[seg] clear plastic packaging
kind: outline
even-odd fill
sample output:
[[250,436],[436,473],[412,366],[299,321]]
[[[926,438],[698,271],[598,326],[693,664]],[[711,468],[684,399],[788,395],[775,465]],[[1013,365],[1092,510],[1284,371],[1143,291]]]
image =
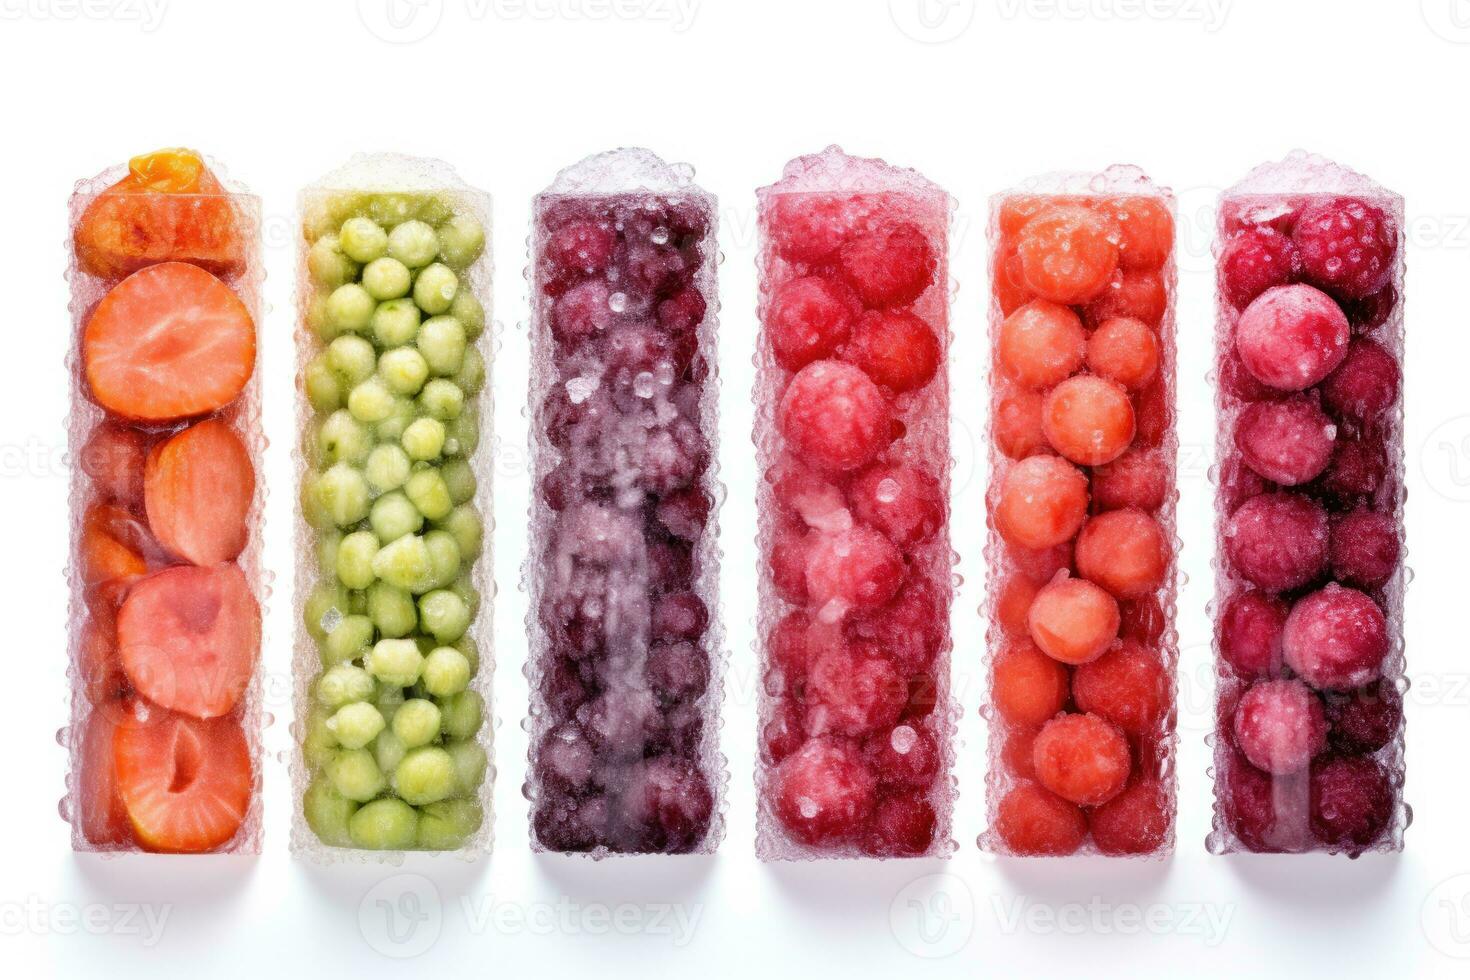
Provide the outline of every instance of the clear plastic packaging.
[[1217,408],[1215,636],[1218,702],[1214,749],[1215,815],[1210,851],[1363,853],[1400,850],[1411,813],[1402,798],[1404,771],[1404,476],[1402,381],[1404,330],[1404,207],[1402,198],[1326,158],[1300,153],[1256,169],[1222,197],[1217,228]]
[[359,156],[302,192],[297,341],[299,504],[296,531],[295,725],[293,850],[323,860],[416,850],[475,856],[488,850],[491,830],[491,612],[494,586],[489,551],[491,487],[480,436],[490,431],[490,201],[439,161],[395,155]]
[[1175,613],[1177,591],[1174,200],[1135,168],[1119,166],[1095,175],[1050,175],[992,198],[989,539],[986,545],[989,697],[988,828],[979,841],[983,849],[1006,855],[1165,855],[1173,849],[1176,806],[1174,707],[1178,653]]
[[718,746],[724,636],[718,619],[716,517],[722,490],[716,478],[717,215],[715,198],[694,184],[690,167],[667,164],[647,150],[621,149],[591,157],[565,170],[534,200],[531,244],[531,439],[535,484],[525,581],[529,596],[530,765],[524,792],[531,801],[532,845],[535,850],[593,854],[713,852],[722,838],[726,764]]

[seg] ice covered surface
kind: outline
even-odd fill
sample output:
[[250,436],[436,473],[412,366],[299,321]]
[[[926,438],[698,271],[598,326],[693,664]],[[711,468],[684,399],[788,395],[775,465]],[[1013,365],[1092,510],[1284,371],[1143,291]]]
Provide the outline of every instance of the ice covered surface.
[[[761,339],[757,347],[754,439],[763,476],[758,498],[760,571],[757,647],[764,678],[760,710],[757,853],[764,861],[952,854],[953,744],[957,710],[948,684],[954,557],[948,537],[949,437],[947,232],[952,201],[942,189],[914,171],[846,154],[836,146],[789,162],[777,184],[759,190]],[[800,387],[804,406],[788,421],[804,432],[802,447],[793,447],[779,427],[783,394]],[[845,242],[858,297],[834,261]],[[867,305],[867,315],[866,344],[848,343]]]
[[[1177,275],[1171,244],[1175,207],[1174,195],[1134,166],[1114,165],[1099,173],[1054,173],[1037,176],[992,197],[989,230],[991,253],[990,482],[987,497],[990,530],[985,549],[987,576],[987,674],[992,686],[983,714],[990,727],[986,780],[988,827],[978,840],[981,848],[999,854],[1138,854],[1159,858],[1172,852],[1177,804],[1173,699],[1177,673],[1177,479],[1175,296]],[[1060,544],[1037,551],[1007,544],[996,519],[1007,478],[1023,458],[1054,451],[1039,423],[1020,407],[1081,370],[1123,380],[1118,363],[1103,372],[1093,351],[1060,368],[1044,382],[1024,386],[1008,374],[1001,343],[1002,325],[1009,314],[1038,297],[1021,272],[1016,247],[1027,221],[1053,206],[1078,205],[1101,212],[1116,199],[1146,201],[1169,234],[1154,241],[1152,257],[1117,261],[1101,294],[1070,306],[1090,331],[1112,317],[1134,318],[1152,328],[1157,342],[1157,369],[1151,381],[1127,384],[1135,427],[1123,456],[1099,467],[1077,462],[1088,483],[1077,503],[1090,518]],[[1118,597],[1118,637],[1099,658],[1079,668],[1053,660],[1034,646],[1028,613],[1038,590],[1062,574],[1074,582],[1091,578],[1118,594],[1117,567],[1086,552],[1107,556],[1101,525],[1090,547],[1077,547],[1096,516],[1139,511],[1155,524],[1168,553],[1162,575],[1145,592]],[[1051,796],[1038,784],[1033,747],[1044,722],[1062,709],[1129,721],[1126,737],[1135,758],[1128,763],[1129,778],[1153,780],[1149,793],[1128,787],[1103,806],[1074,807]],[[1045,850],[1012,847],[1002,830],[1002,803],[1015,793],[1011,807],[1053,830]],[[1026,676],[1026,650],[1058,685],[1052,702],[1015,678]],[[1026,688],[1034,718],[1020,719],[1028,708],[1013,707],[1009,721],[999,703]],[[1137,542],[1125,524],[1109,547]],[[1163,690],[1137,679],[1162,671]],[[1114,229],[1107,237],[1117,247],[1130,241]],[[1005,693],[997,686],[1006,672],[1013,687]],[[1065,777],[1067,766],[1057,766],[1051,778]],[[1109,835],[1102,847],[1093,832]],[[1148,520],[1129,519],[1147,530]]]
[[715,199],[694,184],[690,167],[665,163],[645,149],[622,149],[591,157],[563,171],[535,201],[531,242],[532,322],[531,430],[536,491],[531,508],[531,550],[523,573],[529,596],[530,765],[526,784],[534,849],[591,854],[713,852],[722,838],[726,763],[717,746],[724,653],[718,606],[717,510],[723,491],[717,480],[717,252]]
[[[434,224],[466,217],[479,223],[484,235],[483,251],[466,268],[456,268],[459,293],[475,298],[482,309],[482,330],[469,339],[467,356],[478,355],[486,377],[477,393],[464,387],[463,374],[450,377],[467,394],[457,420],[467,427],[449,430],[451,439],[477,432],[475,448],[453,456],[466,462],[475,479],[472,497],[461,506],[472,507],[482,521],[479,554],[461,554],[461,577],[453,589],[468,587],[479,596],[465,637],[449,646],[472,646],[477,653],[467,692],[480,698],[484,713],[472,740],[485,753],[487,764],[483,780],[466,798],[483,813],[477,828],[457,848],[419,842],[404,848],[372,849],[323,842],[305,818],[307,791],[318,768],[309,757],[322,735],[314,687],[324,667],[308,618],[327,628],[339,626],[347,613],[362,613],[361,600],[349,593],[349,608],[336,601],[313,606],[313,596],[335,580],[332,571],[322,565],[323,539],[298,505],[295,524],[296,583],[293,673],[292,852],[317,862],[401,860],[404,850],[427,851],[472,860],[491,850],[493,826],[493,632],[491,619],[495,586],[490,552],[493,523],[491,472],[483,437],[492,432],[492,330],[491,199],[462,179],[450,163],[395,153],[359,154],[300,192],[298,204],[302,233],[298,246],[297,297],[297,441],[293,449],[302,489],[317,471],[312,458],[314,435],[328,413],[318,411],[307,394],[311,363],[323,356],[330,328],[319,334],[325,296],[332,291],[314,277],[309,259],[312,245],[327,235],[336,235],[349,217],[369,217],[387,230],[413,218]],[[454,516],[441,525],[454,530]],[[360,334],[375,340],[372,329]],[[390,785],[382,795],[394,795]]]
[[[142,850],[133,840],[93,841],[84,830],[90,787],[83,783],[88,722],[96,715],[119,721],[130,718],[145,720],[153,713],[145,706],[125,709],[119,701],[94,698],[98,687],[115,690],[113,677],[92,660],[88,647],[89,633],[113,614],[101,613],[84,580],[80,554],[87,508],[107,501],[108,493],[77,463],[108,414],[95,402],[84,375],[80,343],[83,328],[100,301],[126,276],[90,270],[80,263],[73,236],[85,213],[115,185],[130,172],[127,164],[118,164],[76,184],[68,204],[69,308],[73,323],[73,340],[66,360],[71,387],[68,421],[68,458],[73,461],[69,481],[69,539],[68,674],[72,687],[70,723],[56,735],[69,756],[66,792],[59,805],[60,816],[71,824],[73,850],[122,854]],[[235,562],[244,573],[263,617],[272,577],[260,564],[266,487],[259,477],[265,440],[260,421],[260,350],[264,339],[261,324],[264,265],[260,252],[262,217],[260,200],[228,175],[218,162],[205,156],[204,164],[221,186],[212,192],[168,195],[148,195],[175,230],[188,224],[189,216],[220,207],[231,216],[241,247],[238,261],[217,272],[248,309],[255,324],[256,360],[249,381],[238,398],[213,416],[226,422],[244,446],[257,477],[246,520],[250,536]],[[252,770],[251,800],[238,832],[215,852],[259,854],[261,846],[261,728],[273,720],[262,708],[259,650],[241,702],[227,717],[238,721],[247,741]],[[135,522],[130,531],[142,534],[148,546],[142,551],[150,573],[177,563],[152,541],[140,501],[128,508]],[[150,445],[186,428],[186,423],[147,426],[122,424]],[[151,235],[152,244],[166,254],[183,250],[182,239]]]
[[[1213,604],[1218,697],[1217,730],[1213,737],[1216,816],[1206,844],[1213,853],[1247,851],[1358,853],[1401,850],[1412,812],[1403,800],[1404,746],[1402,703],[1406,688],[1402,601],[1407,578],[1403,516],[1404,207],[1402,198],[1362,175],[1322,157],[1297,151],[1282,161],[1261,165],[1221,196],[1215,249],[1220,277],[1216,329],[1217,465],[1212,475],[1217,488],[1216,590]],[[1259,361],[1283,363],[1310,381],[1303,398],[1327,414],[1332,453],[1325,472],[1294,488],[1264,482],[1243,459],[1235,434],[1249,405],[1280,398],[1243,367],[1237,348],[1237,325],[1259,290],[1285,282],[1324,285],[1323,274],[1336,280],[1326,306],[1340,306],[1351,332],[1345,354],[1338,338],[1318,329],[1310,346],[1284,331],[1285,316],[1263,321],[1277,330],[1253,329],[1248,352]],[[1358,671],[1334,672],[1307,652],[1328,646],[1320,632],[1320,607],[1329,603],[1359,610],[1353,635],[1336,637],[1334,650],[1359,654]],[[1360,251],[1348,262],[1332,263],[1331,233],[1346,226],[1309,217],[1346,199],[1382,212],[1375,231],[1357,225],[1350,239]],[[1310,711],[1298,714],[1269,713],[1263,688],[1282,676],[1300,678]],[[1281,759],[1295,743],[1314,761],[1306,770],[1278,761],[1275,776],[1252,764]],[[1382,288],[1364,297],[1371,275],[1357,259],[1382,256]],[[1273,641],[1282,645],[1272,659],[1255,654]],[[1284,592],[1257,585],[1270,572]],[[1326,735],[1312,729],[1319,704]],[[1380,669],[1375,666],[1378,642],[1387,645]],[[1259,240],[1253,251],[1238,243],[1251,235]],[[1258,531],[1267,538],[1267,548],[1253,548]],[[1292,493],[1288,511],[1279,490]],[[1268,568],[1259,559],[1266,554],[1276,558]],[[1330,530],[1324,543],[1317,522]],[[1298,453],[1295,462],[1314,470]],[[1318,382],[1323,366],[1333,372]]]

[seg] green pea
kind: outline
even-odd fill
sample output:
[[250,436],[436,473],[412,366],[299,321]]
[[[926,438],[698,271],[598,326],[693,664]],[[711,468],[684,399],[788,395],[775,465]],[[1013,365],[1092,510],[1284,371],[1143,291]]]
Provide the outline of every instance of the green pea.
[[484,228],[476,218],[467,214],[456,215],[445,222],[438,228],[438,256],[445,264],[454,269],[461,270],[469,266],[482,254],[485,244]]
[[328,633],[325,642],[321,644],[323,665],[327,667],[360,659],[365,655],[373,640],[374,630],[371,620],[364,615],[348,615],[343,617],[340,623]]
[[[467,339],[463,325],[453,316],[433,316],[421,324],[415,342],[434,375],[447,377],[456,375],[460,371],[467,344]],[[428,269],[420,276],[428,274]]]
[[353,217],[344,222],[339,233],[339,245],[343,252],[355,262],[366,264],[383,256],[387,253],[388,236],[384,228],[372,219],[364,217]]
[[471,611],[467,602],[453,591],[438,589],[426,593],[419,599],[419,618],[424,630],[441,643],[451,643],[460,638],[467,631],[471,618]]
[[364,330],[369,326],[376,303],[372,296],[362,286],[355,283],[348,283],[336,288],[327,298],[325,312],[329,327],[337,333],[353,333]]
[[412,632],[417,625],[417,609],[412,594],[381,581],[376,583],[367,590],[367,613],[382,636],[389,638],[401,638]]
[[469,670],[472,676],[477,670],[479,662],[478,650],[472,636],[467,634],[451,647],[464,656],[469,665]]
[[430,577],[430,587],[443,587],[452,583],[458,575],[461,562],[461,557],[457,543],[452,535],[442,530],[433,530],[422,536],[429,555],[431,572]]
[[347,405],[353,416],[365,423],[377,423],[389,418],[394,409],[395,399],[393,394],[380,378],[371,377],[352,388],[348,396]]
[[391,299],[379,305],[374,312],[371,321],[372,333],[379,346],[386,348],[396,347],[408,344],[414,340],[421,322],[421,312],[410,299]]
[[344,527],[357,523],[367,516],[369,507],[368,487],[362,473],[348,463],[340,462],[333,465],[317,479],[314,485],[319,504],[323,510],[337,526]]
[[323,706],[334,710],[352,702],[367,700],[374,692],[373,678],[364,668],[348,663],[342,663],[329,668],[316,681],[316,699]]
[[338,748],[335,737],[325,725],[331,713],[320,709],[313,709],[309,714],[305,724],[305,734],[302,740],[303,759],[313,770],[321,770],[334,758]]
[[429,374],[429,367],[421,352],[411,347],[397,347],[384,352],[378,360],[377,368],[390,390],[399,395],[410,396],[417,394],[423,386]]
[[393,586],[417,593],[425,592],[433,586],[433,570],[427,545],[422,537],[408,533],[385,545],[372,558],[372,571],[376,577]]
[[344,381],[349,388],[362,382],[372,376],[376,367],[377,357],[372,345],[368,340],[353,334],[346,334],[336,338],[328,345],[326,353],[328,363]]
[[380,443],[396,443],[400,441],[404,431],[419,415],[415,404],[411,399],[403,397],[395,397],[389,416],[378,424],[375,429],[375,435]]
[[329,625],[334,626],[347,609],[348,597],[345,589],[335,584],[322,583],[314,589],[303,605],[303,620],[309,634],[319,641],[324,640],[330,631]]
[[380,193],[370,196],[367,207],[368,214],[386,228],[391,228],[415,217],[418,211],[421,199],[416,195],[404,193]]
[[369,521],[373,531],[384,544],[392,542],[408,534],[416,532],[423,526],[424,517],[403,492],[395,491],[382,494],[372,505]]
[[421,270],[416,277],[413,288],[413,299],[421,310],[432,316],[446,313],[451,307],[453,299],[458,289],[458,276],[447,266],[436,262]]
[[462,848],[483,822],[483,811],[477,803],[467,800],[443,800],[423,807],[419,813],[417,832],[417,846],[428,851],[450,851]]
[[445,462],[440,469],[441,474],[450,493],[451,499],[455,505],[461,505],[473,499],[477,485],[473,470],[468,461],[462,458],[455,458]]
[[350,820],[359,807],[357,803],[347,799],[336,791],[329,780],[315,779],[308,787],[303,797],[303,812],[308,825],[322,843],[336,847],[350,847],[352,843],[348,829]]
[[441,713],[439,707],[427,699],[415,698],[406,701],[394,717],[392,727],[393,731],[404,744],[410,749],[425,745],[437,738],[441,727]]
[[463,409],[465,400],[465,393],[456,382],[441,378],[435,378],[425,384],[418,398],[418,404],[430,417],[442,421],[449,421],[458,417]]
[[381,548],[377,536],[370,531],[357,531],[345,536],[339,549],[336,573],[344,585],[351,589],[359,590],[368,588],[376,579],[372,566],[375,557]]
[[467,689],[471,674],[470,663],[463,653],[452,647],[437,647],[426,657],[422,672],[422,681],[426,691],[436,697],[449,697]]
[[446,454],[454,456],[461,455],[467,456],[473,453],[479,442],[479,427],[477,419],[471,413],[464,413],[447,424]]
[[454,764],[456,775],[456,795],[466,796],[474,793],[484,780],[488,767],[488,759],[484,748],[472,740],[450,742],[444,746]]
[[329,295],[316,295],[309,300],[304,316],[304,325],[324,343],[329,342],[340,334],[332,319],[329,308]]
[[327,465],[344,462],[356,465],[363,463],[372,447],[372,437],[368,430],[345,409],[338,409],[324,420],[317,433],[317,448],[321,462]]
[[376,643],[364,660],[366,671],[382,682],[400,687],[408,687],[418,682],[424,659],[415,642],[410,639],[384,639]]
[[349,749],[360,749],[372,742],[386,726],[383,717],[376,707],[365,702],[359,701],[342,706],[328,721],[327,725],[341,745]]
[[443,731],[452,740],[464,741],[473,738],[480,728],[483,720],[483,698],[475,690],[467,690],[443,700],[440,705],[443,722]]
[[454,536],[459,546],[461,555],[472,562],[480,555],[483,538],[483,524],[478,512],[472,504],[467,503],[456,506],[444,519],[436,522],[437,527],[447,531]]
[[437,469],[430,468],[419,470],[411,474],[404,487],[404,493],[421,515],[432,521],[439,520],[447,516],[454,506],[447,484]]
[[464,327],[467,337],[473,340],[483,332],[485,325],[485,310],[479,299],[468,288],[457,291],[448,313],[459,320]]
[[359,272],[359,265],[343,252],[338,235],[328,234],[318,239],[308,250],[307,260],[308,272],[316,284],[327,289],[333,289],[355,279]]
[[428,265],[436,256],[438,249],[438,242],[433,228],[422,221],[412,220],[396,226],[390,234],[388,240],[388,254],[409,269],[417,269]]
[[456,775],[452,759],[444,749],[437,747],[421,747],[409,750],[393,774],[393,788],[402,799],[410,804],[419,805],[434,803],[447,798],[454,792]]
[[327,766],[325,772],[333,787],[342,797],[362,803],[371,800],[387,787],[387,781],[377,764],[372,754],[363,748],[342,750]]
[[362,271],[361,283],[366,291],[378,302],[406,297],[412,285],[412,277],[407,267],[395,258],[383,257],[370,262]]
[[469,611],[471,621],[477,613],[481,599],[480,593],[474,586],[472,576],[467,573],[458,576],[450,586],[451,590],[463,600]]
[[334,411],[341,407],[343,398],[342,386],[338,377],[331,367],[325,354],[319,354],[309,362],[303,372],[303,386],[311,407],[318,412],[325,413]]
[[443,422],[432,418],[420,418],[410,424],[402,434],[401,443],[404,449],[412,460],[421,461],[433,461],[441,455],[446,437],[446,430]]
[[381,444],[371,450],[364,465],[364,475],[370,487],[381,493],[397,489],[404,484],[411,472],[411,462],[402,447],[394,444]]
[[375,758],[381,770],[386,773],[391,773],[400,763],[407,751],[407,747],[393,730],[389,728],[380,733],[374,743],[373,749]]
[[402,850],[414,847],[417,841],[419,816],[414,808],[401,800],[389,797],[372,801],[358,809],[349,822],[349,832],[354,845],[359,848],[377,850]]
[[466,392],[470,394],[476,394],[483,388],[485,380],[485,364],[482,355],[473,347],[468,347],[465,352],[461,368],[454,377],[455,382]]

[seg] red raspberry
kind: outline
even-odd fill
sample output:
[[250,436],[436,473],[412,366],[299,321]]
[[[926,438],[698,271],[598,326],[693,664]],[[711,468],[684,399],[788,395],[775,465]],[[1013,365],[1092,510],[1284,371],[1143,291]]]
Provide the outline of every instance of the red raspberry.
[[613,323],[614,316],[609,304],[610,288],[602,280],[588,280],[573,287],[556,299],[552,314],[553,337],[565,348],[574,349],[587,339],[605,333]]
[[1326,699],[1326,714],[1330,727],[1328,737],[1333,749],[1346,754],[1365,754],[1375,752],[1387,745],[1397,734],[1402,723],[1402,698],[1393,685],[1384,679],[1345,695],[1329,693]]
[[1219,386],[1223,392],[1240,401],[1269,401],[1280,400],[1286,393],[1262,383],[1247,370],[1237,354],[1232,351],[1226,354],[1219,367]]
[[940,344],[934,330],[923,320],[909,311],[869,311],[858,320],[846,358],[861,367],[872,379],[897,393],[912,391],[925,387],[934,377],[941,359]]
[[934,737],[927,731],[910,724],[901,724],[888,731],[881,731],[870,736],[864,743],[863,750],[865,759],[881,784],[923,788],[932,784],[939,769],[939,749]]
[[773,355],[780,366],[789,371],[797,371],[811,363],[831,356],[848,338],[856,311],[856,298],[847,287],[817,276],[787,280],[776,288],[771,298],[765,323]]
[[1295,244],[1289,237],[1269,227],[1257,226],[1239,233],[1227,242],[1220,255],[1218,265],[1221,289],[1232,306],[1242,310],[1267,289],[1291,283],[1301,275],[1301,259]]
[[840,247],[838,260],[843,276],[867,306],[878,308],[908,304],[917,299],[934,280],[937,264],[933,250],[921,229],[909,222],[897,222],[851,238]]
[[1320,577],[1325,568],[1328,554],[1329,527],[1327,514],[1320,505],[1298,494],[1270,493],[1252,498],[1240,506],[1228,521],[1225,532],[1225,548],[1234,570],[1258,587],[1270,592],[1292,591],[1308,584]]
[[852,518],[842,491],[829,479],[798,462],[788,459],[778,464],[768,475],[776,502],[787,519],[800,522],[814,529],[833,532],[845,530],[852,526]]
[[1392,819],[1394,807],[1394,790],[1387,770],[1371,758],[1324,758],[1312,766],[1310,787],[1312,832],[1318,840],[1331,846],[1354,850],[1371,845],[1382,835]]
[[1388,464],[1384,445],[1374,434],[1366,433],[1358,439],[1339,438],[1328,466],[1315,485],[1318,490],[1341,508],[1345,509],[1369,500],[1376,495],[1387,476]]
[[777,765],[802,746],[806,739],[800,708],[792,701],[782,701],[775,707],[774,712],[762,730],[761,743],[762,757],[768,764]]
[[1326,720],[1321,700],[1299,680],[1263,680],[1252,686],[1241,698],[1235,709],[1232,724],[1235,743],[1251,764],[1264,771],[1279,775],[1285,775],[1305,770],[1312,758],[1326,748]]
[[703,635],[708,626],[709,614],[704,602],[692,591],[682,591],[668,594],[659,598],[654,605],[652,615],[652,633],[655,638],[666,640],[696,640]]
[[1397,304],[1397,291],[1393,285],[1388,285],[1372,295],[1361,299],[1344,299],[1341,304],[1344,311],[1354,328],[1365,333],[1375,330],[1388,320]]
[[1309,482],[1323,472],[1331,460],[1338,428],[1309,396],[1296,396],[1279,402],[1259,402],[1248,405],[1237,418],[1234,431],[1234,441],[1248,466],[1265,479],[1284,486],[1293,486]]
[[1382,346],[1371,340],[1359,338],[1352,341],[1344,361],[1321,385],[1323,405],[1339,417],[1363,423],[1374,420],[1396,402],[1398,397],[1400,374],[1398,363]]
[[1285,391],[1299,391],[1317,384],[1334,371],[1346,355],[1351,330],[1345,315],[1331,297],[1310,286],[1298,284],[1272,288],[1263,293],[1248,306],[1235,326],[1235,348],[1247,370],[1264,384]]
[[1278,598],[1253,590],[1238,594],[1228,602],[1220,618],[1218,628],[1220,654],[1241,677],[1260,678],[1278,675],[1282,665],[1281,642],[1282,633],[1289,610],[1287,604]]
[[921,578],[911,576],[891,602],[882,608],[849,620],[848,634],[854,641],[864,643],[880,651],[907,677],[929,670],[944,640],[948,620],[947,611],[932,586]]
[[789,613],[779,621],[769,634],[766,646],[768,667],[774,676],[771,685],[781,692],[792,692],[806,675],[810,661],[810,645],[808,637],[812,624],[808,615],[803,611],[797,610]]
[[1386,584],[1398,567],[1401,547],[1398,525],[1387,515],[1365,511],[1359,511],[1336,518],[1332,524],[1330,542],[1330,560],[1333,577],[1342,583],[1366,590],[1374,590]]
[[1172,814],[1171,802],[1160,782],[1154,779],[1140,779],[1127,787],[1114,798],[1089,812],[1088,820],[1093,842],[1104,855],[1150,854],[1163,846],[1169,832]]
[[807,598],[806,575],[807,558],[810,548],[805,535],[798,527],[790,526],[779,529],[775,534],[769,556],[769,562],[773,584],[779,596],[792,604],[804,604]]
[[1376,293],[1387,285],[1393,274],[1393,264],[1398,245],[1398,233],[1392,219],[1381,209],[1364,201],[1351,198],[1335,198],[1327,201],[1309,204],[1302,212],[1293,229],[1292,236],[1299,249],[1306,278],[1327,290],[1346,299],[1360,299]]
[[672,334],[682,334],[694,330],[704,321],[707,305],[704,296],[696,289],[691,287],[681,290],[659,304],[656,311],[656,317],[661,328]]
[[797,453],[822,469],[837,471],[855,469],[872,460],[887,443],[891,433],[891,413],[888,403],[876,385],[858,367],[835,361],[818,361],[803,368],[791,381],[781,401],[778,412],[779,429]]
[[1020,855],[1046,855],[1055,856],[1071,854],[1081,846],[1087,831],[1086,819],[1079,808],[1035,783],[1025,782],[1015,787],[1003,798],[998,806],[994,830],[1000,841],[1009,852]]
[[1283,654],[1286,664],[1312,686],[1323,689],[1344,690],[1362,686],[1377,678],[1390,646],[1386,618],[1377,604],[1364,593],[1329,582],[1324,588],[1297,601],[1288,617],[1283,633]]
[[801,193],[776,195],[768,218],[770,234],[778,252],[787,259],[809,263],[821,263],[835,253],[843,241],[852,221],[853,197]]
[[1082,806],[1099,806],[1117,795],[1125,785],[1132,767],[1132,762],[1127,741],[1122,732],[1110,722],[1092,714],[1063,714],[1046,723],[1034,742],[1033,757],[1038,779],[1043,786],[1064,799]]
[[657,520],[670,534],[684,541],[693,542],[701,535],[707,523],[712,504],[708,494],[696,487],[691,487],[667,495],[656,504],[655,513]]
[[875,803],[875,781],[856,750],[844,741],[825,737],[811,740],[781,762],[775,774],[774,801],[776,815],[793,838],[801,844],[818,847],[832,847],[853,839],[866,823]]
[[908,697],[907,684],[881,652],[857,645],[835,645],[819,652],[811,664],[805,689],[807,731],[815,736],[831,734],[860,737],[888,728],[898,721]]
[[926,854],[932,845],[937,821],[933,807],[925,800],[918,798],[910,791],[880,794],[871,820],[861,842],[863,853],[878,857],[911,857]]
[[1141,736],[1152,731],[1166,712],[1170,698],[1170,685],[1162,660],[1156,651],[1132,640],[1117,643],[1096,660],[1077,667],[1073,673],[1072,694],[1078,708],[1112,723],[1129,735]]
[[903,465],[879,464],[861,473],[854,481],[849,493],[853,513],[860,520],[880,530],[902,550],[906,551],[933,536],[943,524],[945,516],[944,499],[937,481],[919,469]]
[[591,275],[605,271],[611,259],[617,242],[616,233],[610,225],[588,220],[572,220],[552,231],[546,252],[551,260],[564,271],[582,275]]
[[847,531],[830,534],[817,533],[808,551],[806,566],[806,589],[809,600],[822,619],[832,623],[844,617],[848,610],[870,610],[882,606],[895,595],[902,582],[905,570],[901,555],[890,540],[871,528],[858,526]]

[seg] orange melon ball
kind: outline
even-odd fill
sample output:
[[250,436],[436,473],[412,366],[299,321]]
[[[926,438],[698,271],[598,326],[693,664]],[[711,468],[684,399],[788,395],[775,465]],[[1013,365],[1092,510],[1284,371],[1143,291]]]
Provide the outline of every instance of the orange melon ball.
[[996,593],[995,615],[998,624],[1005,633],[1013,637],[1029,637],[1028,615],[1031,605],[1040,587],[1038,583],[1021,574],[1013,574],[1002,582]]
[[1039,726],[1063,710],[1069,697],[1070,679],[1067,668],[1026,641],[1020,641],[1006,645],[995,659],[992,669],[991,700],[999,716],[1012,725],[1032,727]]
[[1121,624],[1121,615],[1117,601],[1105,590],[1082,578],[1064,577],[1040,588],[1028,614],[1028,626],[1031,637],[1041,651],[1063,663],[1074,665],[1087,663],[1100,657],[1117,638]]
[[1078,204],[1065,204],[1042,210],[1025,224],[1019,233],[1017,247],[1025,282],[1038,296],[1067,305],[1086,303],[1101,293],[1118,266],[1120,234],[1115,223],[1105,216]]
[[1042,416],[1043,431],[1050,445],[1069,460],[1080,465],[1093,466],[1108,463],[1122,454],[1133,441],[1135,430],[1134,409],[1126,390],[1120,384],[1092,375],[1080,375],[1068,379],[1057,385],[1046,398]]
[[1003,798],[998,806],[994,830],[1001,843],[1012,853],[1019,855],[1059,856],[1073,853],[1080,847],[1087,833],[1086,817],[1078,807],[1034,783],[1027,782],[1016,786]]
[[1070,540],[1080,528],[1088,507],[1088,485],[1086,476],[1073,465],[1055,456],[1040,455],[1029,457],[1014,464],[1005,475],[993,515],[996,529],[1007,542],[1021,548],[1037,550],[1051,548]]
[[1005,455],[1014,459],[1023,459],[1048,448],[1042,424],[1044,398],[1040,393],[1028,390],[1019,390],[1005,396],[997,403],[993,421],[993,432],[996,445]]
[[1053,719],[1044,726],[1033,744],[1033,762],[1038,780],[1046,789],[1068,801],[1081,806],[1097,806],[1116,796],[1125,787],[1132,768],[1132,761],[1126,737],[1116,726],[1093,714],[1068,714]]
[[1120,232],[1119,251],[1119,266],[1128,270],[1151,270],[1159,268],[1166,262],[1173,247],[1174,235],[1174,219],[1163,199],[1153,197],[1132,196],[1107,199],[1098,209],[1112,218]]
[[1086,364],[1093,373],[1117,382],[1130,390],[1140,390],[1157,374],[1161,356],[1159,340],[1153,330],[1137,319],[1126,317],[1116,317],[1101,322],[1089,339],[1086,354]]
[[1032,388],[1047,388],[1065,379],[1081,367],[1085,358],[1087,339],[1080,317],[1068,307],[1044,300],[1033,300],[1007,316],[1000,326],[996,355],[1002,371],[1024,386]]
[[1154,518],[1136,509],[1120,509],[1099,514],[1086,521],[1077,540],[1073,558],[1079,575],[1099,585],[1119,599],[1138,599],[1153,594],[1163,585],[1169,566],[1170,548],[1162,528]]

